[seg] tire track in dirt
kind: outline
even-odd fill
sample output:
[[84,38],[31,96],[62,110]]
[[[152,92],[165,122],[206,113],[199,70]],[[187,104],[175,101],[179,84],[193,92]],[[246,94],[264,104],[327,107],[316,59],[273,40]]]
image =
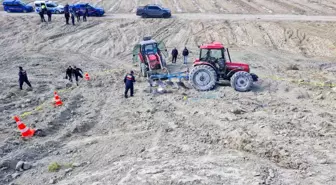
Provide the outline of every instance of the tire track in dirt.
[[306,12],[306,11],[303,7],[305,6],[299,6],[295,4],[291,3],[293,2],[289,2],[282,0],[275,0],[275,3],[277,3],[282,7],[287,7],[290,11],[291,9],[293,14],[294,13],[293,10],[296,12],[298,12],[300,14],[305,14]]
[[175,7],[177,12],[183,12],[183,11],[180,7],[180,5],[178,1],[179,0],[173,0],[174,7]]
[[193,5],[197,7],[198,11],[202,13],[205,12],[200,5],[199,6],[198,0],[192,0]]
[[111,7],[108,11],[111,12],[113,12],[114,8],[116,13],[120,8],[121,2],[124,0],[117,0]]
[[138,5],[139,7],[139,1],[141,0],[133,0],[134,7],[133,8],[131,11],[131,12],[135,13],[137,9]]
[[237,2],[238,6],[239,4],[242,10],[244,9],[247,10],[247,13],[260,13],[259,7],[256,7],[258,6],[252,4],[252,3],[245,0],[236,0],[236,4]]
[[274,40],[273,39],[272,35],[266,31],[266,30],[261,24],[257,24],[258,27],[260,31],[266,35],[268,39],[265,38],[265,41],[269,41],[274,49],[277,50],[278,50],[278,46]]
[[211,2],[213,5],[217,10],[217,12],[223,13],[221,12],[229,13],[229,11],[226,7],[225,9],[225,6],[221,6],[223,5],[217,1],[219,0],[211,0]]

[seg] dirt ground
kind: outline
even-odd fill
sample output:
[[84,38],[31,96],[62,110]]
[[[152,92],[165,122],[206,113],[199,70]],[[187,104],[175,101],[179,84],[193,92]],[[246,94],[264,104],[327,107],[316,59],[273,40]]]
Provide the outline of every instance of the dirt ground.
[[[88,22],[72,26],[63,25],[64,19],[59,15],[51,24],[40,24],[37,16],[11,16],[0,13],[0,132],[0,184],[35,185],[55,184],[64,185],[110,185],[114,184],[197,185],[233,184],[308,185],[336,185],[336,144],[335,105],[336,95],[336,23],[316,22],[282,22],[207,20],[164,19],[112,19],[90,18]],[[164,41],[169,51],[175,46],[181,51],[186,46],[191,50],[188,68],[198,55],[197,45],[214,41],[221,42],[230,49],[232,60],[250,64],[252,71],[260,76],[260,80],[256,82],[251,92],[239,93],[224,84],[209,92],[198,92],[192,89],[173,89],[172,93],[156,95],[145,92],[148,87],[146,79],[139,77],[139,67],[132,63],[132,48],[143,37],[151,34],[156,40]],[[244,1],[225,1],[229,6],[220,5],[222,9],[214,9],[220,1],[195,0],[192,6],[185,1],[161,1],[177,11],[196,12],[256,13],[267,13],[260,4],[276,13],[294,13],[314,15],[317,11],[327,15],[335,14],[336,4],[330,0],[317,3],[295,0],[291,2],[278,0],[266,5],[264,0]],[[30,126],[43,129],[47,137],[36,137],[26,140],[21,139],[12,116],[21,115],[22,121]],[[64,79],[66,67],[74,64],[89,73],[92,79],[88,81],[81,80],[78,86]],[[136,72],[135,97],[123,99],[124,88],[123,76],[132,69]],[[108,1],[111,12],[128,13],[141,1]],[[33,88],[20,91],[18,87],[18,65],[26,69]],[[31,163],[33,168],[22,172],[15,172],[15,163],[20,160]],[[54,90],[58,92],[65,106],[55,108],[51,104]],[[169,68],[177,71],[186,69],[180,56],[177,64],[169,64]],[[62,167],[58,172],[48,172],[48,166],[53,162],[59,163]]]
[[[336,11],[336,2],[333,0],[188,0],[190,1],[182,0],[126,0],[89,0],[88,2],[105,8],[107,12],[120,13],[126,13],[135,12],[137,6],[143,6],[147,4],[159,4],[169,8],[175,13],[222,13],[255,14],[287,14],[310,15],[335,15]],[[60,0],[61,3],[73,3],[68,1]]]

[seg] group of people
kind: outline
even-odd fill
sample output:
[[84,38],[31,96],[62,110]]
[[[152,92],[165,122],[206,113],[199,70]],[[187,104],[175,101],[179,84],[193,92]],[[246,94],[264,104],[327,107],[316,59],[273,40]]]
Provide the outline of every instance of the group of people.
[[44,14],[47,14],[48,18],[48,22],[51,22],[51,18],[52,14],[51,10],[48,10],[45,4],[42,4],[41,9],[39,13],[41,20],[41,22],[46,22],[45,17],[44,19]]
[[[71,16],[72,24],[75,25],[75,18],[77,18],[77,22],[81,21],[80,20],[81,13],[80,9],[79,9],[74,6],[71,9],[69,5],[70,4],[66,4],[64,8],[64,15],[66,20],[66,24],[69,24],[69,20]],[[89,16],[88,12],[88,8],[86,6],[83,13],[82,12],[83,16],[83,22],[86,22],[87,21],[87,17]]]
[[[124,95],[125,98],[128,98],[128,91],[130,91],[130,96],[133,97],[134,93],[134,85],[133,85],[135,81],[134,72],[132,71],[124,77],[125,90]],[[73,82],[73,77],[75,77],[76,83],[78,87],[79,76],[81,78],[83,78],[83,71],[75,66],[69,66],[66,71],[66,75],[65,79],[69,79],[70,82]],[[19,70],[19,86],[21,91],[24,83],[25,83],[31,88],[33,87],[28,79],[27,73],[20,65]]]
[[[183,63],[186,64],[187,64],[189,52],[190,51],[186,48],[188,47],[185,47],[182,53],[183,57]],[[172,53],[172,63],[176,63],[176,62],[178,55],[178,50],[175,48],[173,49],[171,55]]]
[[[74,26],[75,24],[75,19],[77,19],[77,22],[81,22],[80,21],[81,14],[83,17],[83,22],[86,22],[89,15],[88,13],[88,9],[86,6],[83,13],[82,11],[81,13],[80,9],[79,9],[74,6],[71,9],[68,3],[64,7],[64,15],[66,20],[66,24],[69,24],[70,17]],[[47,9],[47,8],[45,4],[41,4],[41,9],[39,13],[41,20],[41,22],[46,22],[44,15],[47,14],[48,18],[48,22],[51,22],[52,13],[51,10]]]
[[69,66],[66,71],[66,77],[64,78],[69,79],[70,82],[73,82],[72,78],[75,77],[76,83],[78,87],[78,83],[79,77],[82,78],[83,78],[83,72],[79,67],[78,69],[75,65],[74,67],[70,66]]
[[[81,78],[83,78],[83,72],[80,68],[69,66],[66,71],[66,79],[69,79],[70,82],[73,82],[73,77],[75,77],[76,83],[78,87],[79,76]],[[19,86],[21,91],[24,83],[26,83],[31,89],[32,87],[32,86],[28,78],[28,76],[26,70],[22,69],[24,68],[20,66],[19,69],[19,74],[18,72],[19,78]]]

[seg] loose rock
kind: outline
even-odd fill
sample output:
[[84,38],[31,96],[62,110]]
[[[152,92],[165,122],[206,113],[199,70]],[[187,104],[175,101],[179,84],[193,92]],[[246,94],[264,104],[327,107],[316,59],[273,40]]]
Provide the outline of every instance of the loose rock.
[[269,171],[269,176],[272,178],[276,177],[275,176],[274,171],[271,169],[267,170]]
[[30,163],[24,163],[23,165],[23,169],[26,170],[30,169],[32,166]]
[[246,112],[247,111],[245,111],[241,109],[235,109],[231,111],[233,112],[231,113],[236,114],[242,114]]
[[17,172],[13,174],[10,176],[14,179],[15,179],[21,175],[22,174]]
[[65,170],[65,173],[68,173],[74,170],[71,168],[69,168]]
[[24,162],[23,161],[19,161],[16,166],[15,168],[18,172],[19,171],[23,169]]
[[49,182],[49,184],[55,184],[56,183],[56,179],[50,179]]

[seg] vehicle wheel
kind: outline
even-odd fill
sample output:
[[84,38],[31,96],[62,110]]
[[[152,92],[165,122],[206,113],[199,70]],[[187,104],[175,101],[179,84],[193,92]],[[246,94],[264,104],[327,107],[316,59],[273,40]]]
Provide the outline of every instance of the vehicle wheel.
[[232,76],[230,80],[231,86],[232,87],[237,91],[242,92],[246,92],[251,90],[253,84],[253,80],[251,74],[248,73],[244,71],[240,71],[238,72],[237,72]]
[[147,69],[145,64],[143,63],[141,63],[140,66],[140,70],[143,77],[147,77]]
[[5,12],[10,13],[11,13],[11,11],[9,9]]
[[143,13],[142,16],[142,18],[147,18],[149,16],[147,14]]
[[191,84],[196,90],[201,91],[205,91],[213,89],[216,85],[217,77],[216,71],[210,66],[206,65],[201,65],[194,67],[191,71],[189,76],[189,80]]
[[23,10],[23,13],[27,13],[27,10]]
[[169,14],[163,14],[162,17],[165,18],[169,18]]
[[55,13],[56,14],[60,14],[60,11],[56,10]]

